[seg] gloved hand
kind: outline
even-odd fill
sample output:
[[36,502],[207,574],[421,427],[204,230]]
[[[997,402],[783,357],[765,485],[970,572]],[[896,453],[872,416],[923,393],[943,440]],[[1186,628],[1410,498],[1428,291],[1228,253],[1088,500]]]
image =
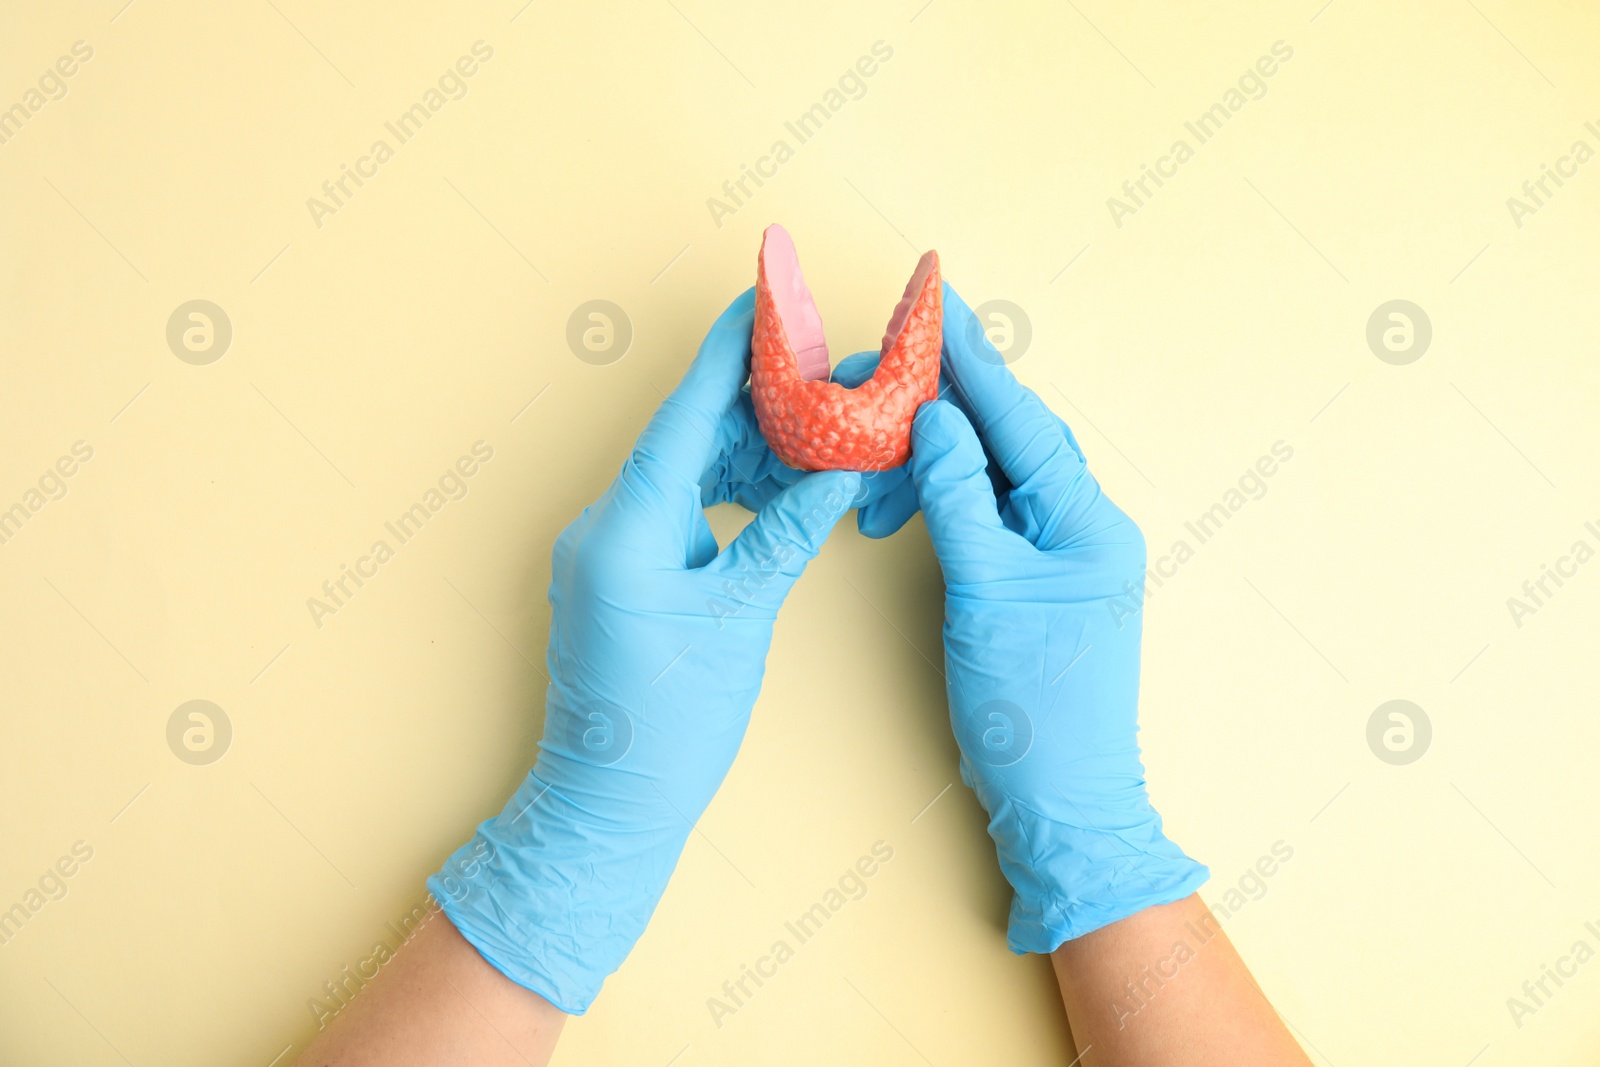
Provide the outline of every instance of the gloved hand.
[[[754,303],[753,289],[736,300],[714,325],[682,382],[655,414],[611,488],[561,533],[553,550],[545,728],[536,765],[497,818],[489,819],[427,884],[451,922],[500,972],[569,1013],[582,1014],[646,927],[690,832],[724,778],[741,743],[759,689],[778,607],[833,525],[854,503],[861,477],[845,471],[800,476],[764,452],[746,393]],[[761,508],[749,526],[720,555],[701,505],[731,498]]]
[[[1209,874],[1163,835],[1160,818],[1148,802],[1136,737],[1141,621],[1112,599],[1142,588],[1147,555],[1140,530],[1099,488],[1072,433],[1035,394],[1017,381],[984,336],[972,312],[947,283],[944,296],[943,372],[951,389],[919,410],[914,425],[910,476],[946,583],[944,643],[951,720],[961,753],[960,774],[988,813],[1002,871],[1014,889],[1007,942],[1015,952],[1051,952],[1060,944],[1151,906],[1187,897]],[[892,496],[877,505],[879,528],[890,529],[903,522],[906,508]]]

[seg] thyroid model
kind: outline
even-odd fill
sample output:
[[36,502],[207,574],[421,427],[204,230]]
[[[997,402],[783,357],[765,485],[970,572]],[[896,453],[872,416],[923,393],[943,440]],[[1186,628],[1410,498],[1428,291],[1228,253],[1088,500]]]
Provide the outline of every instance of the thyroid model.
[[942,334],[942,287],[937,252],[927,251],[922,257],[890,319],[882,344],[879,365],[871,378],[852,390],[830,380],[830,363],[820,315],[804,281],[792,239],[781,225],[767,227],[758,261],[756,308],[752,342],[751,396],[760,429],[773,452],[787,465],[805,471],[835,470],[881,471],[902,465],[910,456],[912,420],[919,406],[937,396]]

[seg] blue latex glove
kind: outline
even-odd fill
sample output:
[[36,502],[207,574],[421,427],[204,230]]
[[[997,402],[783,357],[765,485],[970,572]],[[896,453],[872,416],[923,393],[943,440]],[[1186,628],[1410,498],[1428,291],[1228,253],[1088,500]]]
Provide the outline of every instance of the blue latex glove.
[[[1142,587],[1147,555],[1139,527],[1102,493],[1071,433],[1034,393],[1015,380],[958,294],[945,285],[943,362],[950,398],[924,404],[914,421],[910,474],[946,584],[944,644],[951,719],[961,753],[960,774],[988,813],[1002,871],[1014,889],[1007,942],[1015,952],[1042,952],[1151,906],[1183,899],[1203,884],[1209,873],[1164,836],[1160,818],[1148,802],[1137,741],[1140,617],[1112,609],[1111,599]],[[889,497],[879,504],[884,529],[903,521],[904,505]]]
[[[743,738],[762,678],[776,614],[787,592],[861,489],[861,476],[843,471],[800,476],[766,453],[742,386],[748,378],[754,291],[746,292],[718,319],[680,385],[660,407],[609,490],[560,534],[553,550],[545,730],[535,766],[498,817],[488,820],[427,884],[451,922],[503,974],[569,1013],[582,1014],[645,929],[691,830],[727,773]],[[761,508],[748,527],[719,555],[702,504],[732,499]]]

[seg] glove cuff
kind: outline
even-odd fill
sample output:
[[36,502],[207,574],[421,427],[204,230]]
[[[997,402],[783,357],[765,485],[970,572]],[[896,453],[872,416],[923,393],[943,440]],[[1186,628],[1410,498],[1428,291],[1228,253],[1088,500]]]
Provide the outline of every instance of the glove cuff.
[[515,983],[533,991],[567,1014],[582,1015],[588,1010],[606,978],[618,968],[645,929],[681,853],[688,832],[620,830],[597,836],[578,808],[531,772],[500,815],[481,824],[473,838],[456,851],[426,884],[448,919],[490,964]]
[[[1189,857],[1163,834],[1159,815],[1146,807],[1143,817],[1130,824],[1105,831],[1053,823],[1030,825],[1028,857],[1001,855],[1002,868],[1015,890],[1008,927],[1008,946],[1016,953],[1050,953],[1065,941],[1075,939],[1150,907],[1176,902],[1197,891],[1209,878],[1209,869]],[[1111,825],[1111,819],[1102,817],[1100,826]]]
[[1176,902],[1190,896],[1209,880],[1210,872],[1205,866],[1184,857],[1160,872],[1151,873],[1151,884],[1141,893],[1105,901],[1077,899],[1062,895],[1027,903],[1020,894],[1014,896],[1009,918],[1007,943],[1012,952],[1019,954],[1035,953],[1048,954],[1063,944],[1154,906]]

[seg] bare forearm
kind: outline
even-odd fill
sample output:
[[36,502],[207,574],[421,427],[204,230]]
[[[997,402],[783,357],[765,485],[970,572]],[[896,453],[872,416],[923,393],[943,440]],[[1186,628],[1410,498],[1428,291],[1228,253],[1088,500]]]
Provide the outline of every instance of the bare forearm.
[[296,1062],[301,1067],[439,1067],[467,1062],[484,1067],[541,1067],[548,1062],[567,1016],[541,997],[511,982],[482,958],[442,913],[435,911],[417,934]]
[[1308,1062],[1199,895],[1151,908],[1061,946],[1051,955],[1083,1067],[1195,1067],[1224,1064],[1234,1067],[1307,1067]]

